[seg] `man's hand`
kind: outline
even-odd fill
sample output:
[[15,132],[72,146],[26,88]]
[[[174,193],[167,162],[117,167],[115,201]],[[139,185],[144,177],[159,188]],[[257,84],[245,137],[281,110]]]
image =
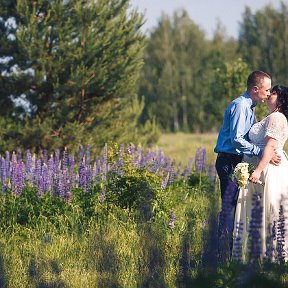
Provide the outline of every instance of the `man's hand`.
[[274,152],[274,153],[271,160],[270,159],[270,163],[276,166],[279,166],[281,163],[281,155],[277,154],[277,152]]

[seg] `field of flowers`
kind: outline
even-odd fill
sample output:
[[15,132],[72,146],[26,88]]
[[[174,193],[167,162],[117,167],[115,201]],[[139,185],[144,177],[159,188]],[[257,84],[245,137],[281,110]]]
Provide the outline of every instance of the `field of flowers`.
[[37,155],[27,151],[7,152],[0,156],[1,191],[0,200],[0,287],[161,287],[242,287],[243,283],[248,287],[284,287],[288,282],[288,274],[286,266],[273,264],[263,267],[252,274],[249,267],[235,263],[217,263],[217,222],[219,207],[219,192],[217,179],[213,163],[207,163],[207,149],[198,147],[189,161],[184,165],[171,159],[160,149],[144,149],[139,146],[110,144],[105,146],[99,155],[91,155],[89,146],[80,148],[78,153],[74,155],[67,150],[50,153],[43,151]]

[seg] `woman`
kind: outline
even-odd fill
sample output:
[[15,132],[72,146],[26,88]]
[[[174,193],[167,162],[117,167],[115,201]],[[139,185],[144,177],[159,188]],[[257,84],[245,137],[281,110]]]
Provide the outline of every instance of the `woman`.
[[[266,100],[267,106],[269,111],[269,115],[261,121],[253,125],[249,133],[249,137],[252,143],[264,149],[261,159],[257,156],[251,157],[244,156],[243,161],[250,163],[256,168],[250,177],[247,187],[240,189],[236,209],[233,236],[233,248],[232,257],[234,260],[247,261],[256,261],[260,258],[275,261],[288,259],[288,229],[285,220],[287,205],[283,205],[288,198],[288,159],[287,155],[283,150],[284,144],[288,137],[288,88],[283,86],[277,85],[272,88],[270,96]],[[278,167],[269,163],[275,150],[281,155],[281,162]],[[259,182],[263,182],[262,186]]]

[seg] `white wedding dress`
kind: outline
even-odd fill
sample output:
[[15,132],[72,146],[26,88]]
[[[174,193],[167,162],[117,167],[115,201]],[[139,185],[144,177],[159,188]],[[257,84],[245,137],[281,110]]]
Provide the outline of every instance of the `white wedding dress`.
[[[265,148],[265,137],[269,136],[277,140],[278,145],[277,151],[281,156],[281,164],[276,166],[269,163],[261,175],[260,179],[264,185],[256,184],[249,182],[246,188],[240,188],[236,209],[233,236],[233,244],[232,259],[245,262],[260,259],[268,259],[271,261],[279,261],[288,260],[288,222],[287,216],[288,212],[288,160],[287,155],[283,149],[285,142],[288,137],[288,128],[286,116],[279,112],[274,112],[259,122],[253,125],[249,133],[249,137],[251,142],[262,148]],[[243,161],[251,163],[256,167],[260,159],[259,157],[252,157],[244,156]]]

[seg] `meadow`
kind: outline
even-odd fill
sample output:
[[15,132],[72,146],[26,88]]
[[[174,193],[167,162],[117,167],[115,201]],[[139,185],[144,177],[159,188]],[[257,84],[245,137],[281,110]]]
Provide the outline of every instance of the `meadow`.
[[[189,161],[189,158],[194,158],[196,152],[199,147],[202,147],[206,149],[206,162],[208,165],[214,163],[216,159],[216,155],[213,150],[216,144],[218,133],[201,133],[203,134],[197,133],[192,134],[190,133],[176,133],[174,134],[165,134],[161,135],[157,145],[162,150],[173,159],[175,159],[175,161],[185,163]],[[287,142],[283,149],[288,153],[288,144]]]
[[278,263],[253,266],[231,262],[217,263],[217,226],[220,196],[217,178],[213,169],[213,149],[217,135],[201,135],[177,134],[162,136],[157,146],[146,150],[134,145],[106,145],[98,156],[90,155],[90,147],[81,147],[77,155],[72,155],[66,150],[49,154],[45,151],[38,155],[32,154],[28,151],[20,153],[6,153],[0,157],[1,186],[0,203],[0,287],[76,287],[132,287],[236,287],[288,287],[288,270],[286,264]]
[[213,150],[216,143],[217,138],[218,134],[216,133],[202,133],[204,134],[196,133],[193,134],[189,133],[177,133],[173,134],[162,134],[158,142],[157,146],[164,151],[166,155],[173,159],[177,162],[180,162],[184,164],[189,161],[190,158],[194,158],[198,148],[201,147],[206,149],[206,161],[207,165],[215,163],[216,155]]

